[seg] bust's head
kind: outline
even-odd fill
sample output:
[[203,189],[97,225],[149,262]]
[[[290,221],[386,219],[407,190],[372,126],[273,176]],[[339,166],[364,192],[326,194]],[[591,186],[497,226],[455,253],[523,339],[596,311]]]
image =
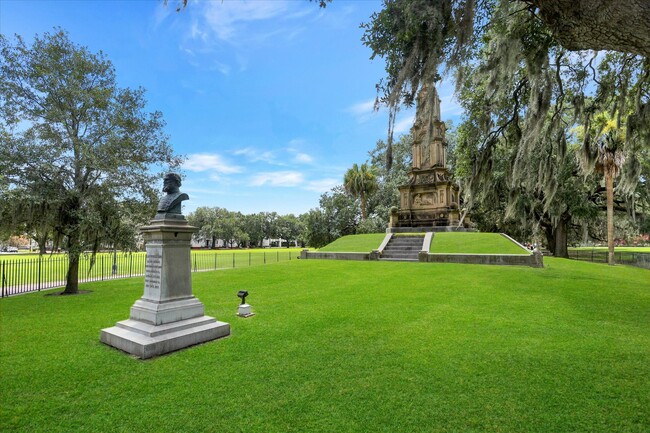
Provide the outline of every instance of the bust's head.
[[175,173],[169,173],[164,176],[163,188],[163,192],[167,192],[169,194],[173,194],[178,192],[181,185],[181,179],[179,175]]

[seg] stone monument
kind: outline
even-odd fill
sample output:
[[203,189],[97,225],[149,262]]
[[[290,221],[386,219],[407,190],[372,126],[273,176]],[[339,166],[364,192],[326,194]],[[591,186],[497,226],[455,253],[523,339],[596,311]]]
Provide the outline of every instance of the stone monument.
[[400,207],[392,209],[388,232],[409,231],[416,228],[426,232],[427,228],[457,226],[460,220],[459,201],[459,189],[450,179],[450,174],[446,164],[446,157],[445,124],[440,119],[440,100],[434,86],[429,90],[425,85],[420,91],[417,98],[416,118],[411,131],[413,137],[412,154],[412,166],[409,184],[400,186]]
[[230,335],[230,325],[216,320],[212,317],[204,315],[204,306],[192,293],[190,248],[192,234],[198,230],[194,227],[190,226],[181,212],[181,202],[189,199],[188,195],[179,191],[181,184],[178,174],[170,173],[165,176],[163,190],[167,194],[160,200],[156,215],[149,225],[141,228],[146,247],[145,280],[143,295],[131,308],[129,319],[119,322],[113,327],[101,330],[100,341],[143,359],[163,354]]

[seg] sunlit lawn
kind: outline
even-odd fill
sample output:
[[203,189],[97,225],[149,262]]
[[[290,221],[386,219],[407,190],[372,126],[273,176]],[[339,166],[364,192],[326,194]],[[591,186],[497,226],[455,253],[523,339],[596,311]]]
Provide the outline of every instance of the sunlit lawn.
[[[232,336],[144,362],[99,343],[99,330],[127,318],[132,303],[142,295],[143,278],[84,284],[91,294],[67,297],[32,294],[0,300],[0,427],[3,431],[78,432],[444,432],[645,432],[650,430],[650,276],[648,270],[547,258],[543,268],[415,263],[299,260],[264,266],[193,274],[195,295],[204,302],[207,314],[232,324]],[[246,289],[256,316],[246,319],[236,318],[237,290]]]
[[496,233],[460,232],[442,232],[440,233],[435,233],[429,249],[431,253],[454,253],[477,254],[530,254],[530,252],[512,242],[500,234]]
[[386,235],[383,233],[372,233],[370,234],[361,234],[344,236],[335,240],[335,241],[320,249],[319,251],[332,252],[369,252],[378,248],[381,244]]

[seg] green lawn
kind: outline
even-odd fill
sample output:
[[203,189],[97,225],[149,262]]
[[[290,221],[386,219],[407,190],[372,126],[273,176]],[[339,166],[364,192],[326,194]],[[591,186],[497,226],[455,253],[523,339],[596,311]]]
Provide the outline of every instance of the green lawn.
[[530,254],[530,252],[522,248],[501,235],[496,233],[455,232],[441,232],[435,234],[431,243],[430,248],[430,253],[455,253],[478,254]]
[[383,233],[373,233],[371,234],[361,234],[344,236],[335,240],[335,241],[320,249],[319,251],[330,252],[369,252],[373,250],[378,249],[386,235]]
[[[648,270],[547,258],[543,268],[416,263],[298,260],[265,266],[193,274],[195,295],[205,303],[206,313],[232,324],[232,336],[148,361],[139,361],[99,342],[99,330],[127,317],[131,305],[142,294],[143,278],[85,284],[92,294],[68,297],[31,294],[0,300],[0,430],[20,432],[448,432],[645,432],[650,430],[650,277]],[[247,289],[256,316],[246,319],[235,317],[240,289]]]

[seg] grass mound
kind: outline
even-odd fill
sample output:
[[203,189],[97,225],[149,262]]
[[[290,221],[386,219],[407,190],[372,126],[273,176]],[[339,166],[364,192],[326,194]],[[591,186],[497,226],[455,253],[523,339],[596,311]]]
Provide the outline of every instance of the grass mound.
[[369,252],[380,247],[385,235],[384,233],[373,233],[371,234],[361,234],[344,236],[335,240],[335,241],[320,249],[319,251],[330,252]]
[[[650,281],[648,270],[548,258],[544,269],[470,265],[302,260],[257,267],[193,274],[194,294],[206,305],[206,314],[231,323],[231,337],[142,362],[100,343],[99,330],[127,317],[132,303],[142,295],[143,278],[87,284],[92,294],[73,297],[48,297],[32,294],[0,300],[0,423],[3,431],[64,432],[182,431],[257,432],[399,432],[490,431],[544,432],[555,431],[635,432],[650,431]],[[246,288],[256,316],[248,320],[235,317],[238,289]]]
[[529,252],[497,233],[454,232],[441,232],[435,234],[431,243],[430,248],[430,253],[454,253],[477,254],[529,254]]

